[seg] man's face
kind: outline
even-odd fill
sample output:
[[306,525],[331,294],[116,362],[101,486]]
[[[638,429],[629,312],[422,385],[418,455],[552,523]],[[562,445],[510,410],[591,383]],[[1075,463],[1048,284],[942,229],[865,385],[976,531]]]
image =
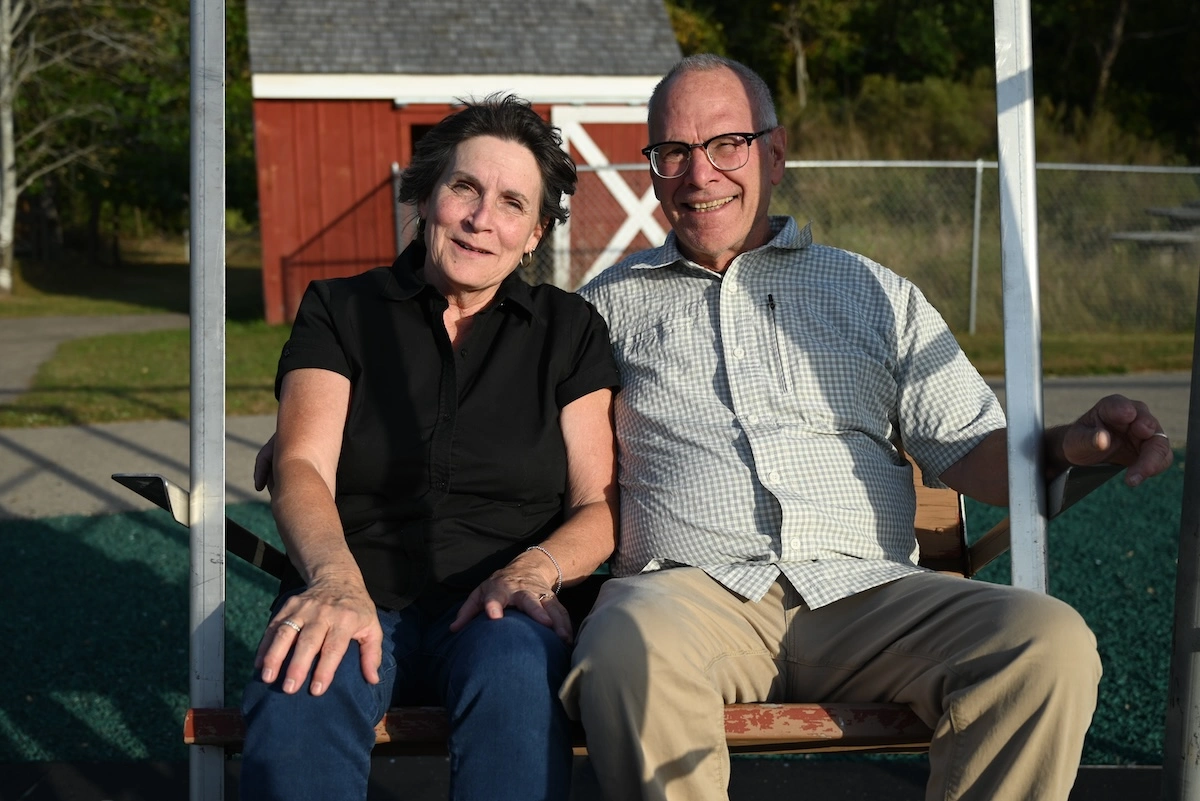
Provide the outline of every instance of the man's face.
[[[655,193],[685,255],[703,267],[722,273],[736,255],[763,245],[770,239],[768,209],[772,189],[783,177],[786,135],[782,128],[751,142],[747,165],[725,173],[715,168],[700,147],[693,150],[687,169],[680,177],[665,179],[651,173]],[[752,133],[756,131],[750,100],[741,79],[728,69],[684,73],[671,81],[665,91],[655,119],[650,120],[651,142],[675,141],[690,144],[702,142],[724,133]]]

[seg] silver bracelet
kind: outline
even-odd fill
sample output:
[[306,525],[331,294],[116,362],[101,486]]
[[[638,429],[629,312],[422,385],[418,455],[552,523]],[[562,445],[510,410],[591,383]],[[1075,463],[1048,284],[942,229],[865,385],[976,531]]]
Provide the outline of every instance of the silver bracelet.
[[557,574],[557,583],[553,593],[556,597],[561,590],[563,585],[563,576],[561,568],[553,555],[546,549],[540,545],[535,545],[527,547],[525,551],[536,550],[544,554],[549,558],[556,570]]

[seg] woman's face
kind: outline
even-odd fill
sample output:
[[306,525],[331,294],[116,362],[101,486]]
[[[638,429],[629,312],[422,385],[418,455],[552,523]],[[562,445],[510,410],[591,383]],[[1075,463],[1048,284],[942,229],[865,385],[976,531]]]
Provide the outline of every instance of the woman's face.
[[521,144],[489,136],[479,136],[459,143],[445,171],[439,178],[430,197],[419,205],[419,212],[425,221],[425,239],[428,251],[425,267],[425,278],[446,296],[493,291],[517,266],[524,253],[534,250],[544,230],[539,215],[542,189],[539,169],[531,152]]

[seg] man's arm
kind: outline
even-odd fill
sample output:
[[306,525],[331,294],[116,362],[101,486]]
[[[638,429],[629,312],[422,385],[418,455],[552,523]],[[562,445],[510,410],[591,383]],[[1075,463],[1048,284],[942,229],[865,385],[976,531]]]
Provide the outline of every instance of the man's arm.
[[[1071,466],[1113,463],[1126,465],[1125,483],[1136,487],[1147,478],[1164,472],[1173,461],[1173,450],[1159,423],[1144,403],[1115,394],[1102,399],[1072,424],[1047,429],[1043,443],[1047,477],[1051,478]],[[941,481],[959,492],[982,502],[998,506],[1008,506],[1007,430],[1001,429],[991,433],[969,453],[941,474]]]

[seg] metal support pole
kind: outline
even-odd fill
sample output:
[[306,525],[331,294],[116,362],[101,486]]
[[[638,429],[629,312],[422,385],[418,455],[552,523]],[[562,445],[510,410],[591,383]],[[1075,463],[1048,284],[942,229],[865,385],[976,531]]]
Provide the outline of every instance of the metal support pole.
[[400,180],[401,172],[398,162],[393,162],[391,166],[392,184],[392,198],[395,245],[396,256],[398,257],[405,246],[404,227],[402,208],[399,198],[401,185]]
[[976,332],[977,314],[978,280],[981,225],[981,200],[984,163],[983,159],[977,159],[976,164],[972,249],[970,283],[968,334],[973,336]]
[[[190,213],[191,321],[191,489],[189,513],[190,533],[190,703],[192,707],[220,707],[224,705],[224,608],[225,370],[225,0],[191,0],[190,36],[191,46],[191,208]],[[221,748],[193,746],[190,750],[190,801],[220,801],[224,796],[224,756]]]
[[1200,639],[1196,636],[1200,628],[1200,292],[1198,292],[1197,312],[1194,336],[1192,368],[1177,567],[1174,628],[1165,730],[1162,798],[1166,801],[1197,801],[1200,797]]
[[1008,419],[1009,504],[1012,531],[1012,585],[1044,592],[1048,589],[1046,543],[1046,495],[1042,454],[1042,438],[1044,429],[1038,267],[1031,28],[1029,0],[994,0],[1004,309],[1006,410]]

